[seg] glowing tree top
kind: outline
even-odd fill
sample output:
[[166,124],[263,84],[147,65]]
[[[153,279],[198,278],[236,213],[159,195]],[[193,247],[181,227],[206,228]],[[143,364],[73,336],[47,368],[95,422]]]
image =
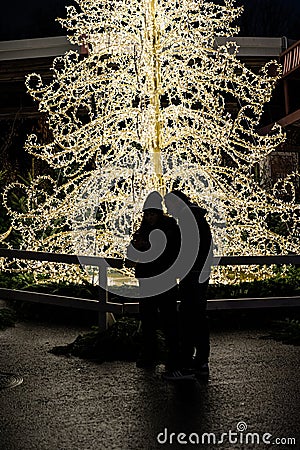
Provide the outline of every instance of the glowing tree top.
[[[233,36],[239,30],[231,24],[242,11],[230,0],[224,0],[223,6],[202,0],[77,0],[78,7],[67,7],[67,18],[59,21],[68,29],[71,43],[87,46],[87,57],[71,51],[53,61],[53,82],[45,86],[38,74],[28,75],[26,83],[29,92],[39,103],[39,111],[46,113],[53,140],[45,145],[40,144],[34,134],[28,137],[26,148],[31,155],[44,160],[57,172],[57,178],[39,177],[30,186],[12,185],[6,190],[5,201],[12,218],[12,226],[22,234],[22,247],[40,250],[119,256],[123,256],[131,233],[139,218],[143,201],[150,190],[158,189],[163,193],[175,188],[181,189],[208,210],[208,219],[211,223],[218,252],[225,254],[270,254],[297,251],[299,207],[296,203],[292,178],[282,182],[279,196],[277,184],[272,192],[267,192],[255,181],[254,168],[285,139],[279,126],[275,126],[269,136],[260,136],[257,131],[265,102],[270,100],[273,88],[280,74],[279,66],[273,61],[263,67],[260,74],[255,74],[237,59],[238,46],[233,42],[219,43],[217,38]],[[28,199],[26,212],[14,211],[9,202],[10,192],[19,188]],[[275,214],[285,231],[279,236],[268,224]],[[237,104],[237,109],[233,114],[226,108],[226,101],[233,98]]]

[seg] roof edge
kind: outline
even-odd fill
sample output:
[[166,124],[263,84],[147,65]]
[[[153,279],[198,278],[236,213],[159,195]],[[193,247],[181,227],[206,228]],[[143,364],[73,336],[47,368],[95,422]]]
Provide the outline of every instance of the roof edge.
[[[66,51],[71,50],[79,51],[79,47],[71,44],[66,36],[51,37],[28,39],[4,41],[0,41],[0,61],[9,60],[26,59],[46,57],[53,57],[63,55]],[[252,37],[244,37],[230,37],[229,38],[221,37],[216,38],[217,45],[221,45],[229,41],[236,42],[239,48],[238,55],[241,57],[277,57],[282,53],[284,38]]]
[[51,37],[28,39],[4,41],[0,41],[0,61],[8,60],[27,59],[45,57],[53,57],[62,55],[69,50],[78,50],[78,47],[71,44],[66,36],[54,36],[56,37]]

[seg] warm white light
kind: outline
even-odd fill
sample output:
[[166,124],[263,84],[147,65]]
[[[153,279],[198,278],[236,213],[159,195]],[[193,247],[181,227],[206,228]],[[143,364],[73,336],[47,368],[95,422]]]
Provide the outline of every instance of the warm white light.
[[[39,103],[39,110],[47,115],[53,141],[46,145],[40,144],[35,135],[29,136],[25,146],[30,155],[46,161],[57,173],[57,178],[39,177],[29,186],[13,184],[6,191],[4,200],[12,220],[13,228],[21,233],[23,249],[116,256],[124,256],[133,229],[139,221],[142,204],[148,192],[156,188],[165,193],[175,187],[181,189],[208,210],[208,219],[212,226],[218,254],[253,255],[299,252],[299,209],[293,191],[286,202],[281,193],[292,190],[293,179],[283,181],[283,191],[266,192],[254,179],[254,168],[285,139],[280,127],[276,125],[268,136],[260,136],[257,131],[264,104],[270,100],[273,88],[280,74],[280,67],[273,61],[265,65],[259,74],[255,74],[237,59],[237,45],[233,42],[217,45],[219,36],[233,36],[238,30],[231,24],[242,10],[235,8],[233,0],[224,0],[223,6],[206,1],[175,0],[77,0],[78,8],[67,7],[67,18],[59,21],[68,29],[70,42],[78,45],[85,44],[89,49],[88,56],[83,59],[72,50],[53,62],[53,81],[46,86],[38,74],[28,75],[26,82],[28,91]],[[14,211],[8,197],[17,188],[22,190],[27,201],[27,212]],[[278,235],[268,227],[269,215],[277,212],[282,224],[288,228],[285,236]],[[233,115],[227,110],[226,101],[229,96],[237,101],[238,111]]]

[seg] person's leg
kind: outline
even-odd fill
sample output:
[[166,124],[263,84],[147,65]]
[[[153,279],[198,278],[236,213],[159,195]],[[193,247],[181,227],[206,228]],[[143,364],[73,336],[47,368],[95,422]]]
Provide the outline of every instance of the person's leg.
[[141,324],[142,338],[142,353],[138,361],[138,365],[142,367],[143,366],[154,364],[157,357],[157,338],[156,334],[158,319],[158,311],[157,304],[155,298],[151,297],[148,297],[139,299],[139,308]]
[[193,272],[183,279],[180,283],[180,298],[181,302],[180,307],[180,317],[183,365],[191,366],[192,364],[194,354],[196,350],[196,361],[203,363],[208,361],[210,351],[209,330],[206,308],[207,301],[206,296],[208,281],[202,284],[198,283],[199,275],[197,272]]
[[179,341],[178,318],[177,306],[178,292],[178,288],[177,286],[158,296],[158,304],[161,316],[161,320],[163,329],[165,336],[168,352],[168,356],[166,366],[167,370],[173,370],[179,368],[180,364],[179,357]]
[[202,299],[196,310],[198,319],[197,323],[195,325],[196,332],[195,341],[196,352],[195,359],[196,365],[200,366],[205,363],[208,363],[210,352],[210,335],[209,324],[206,307],[207,303],[206,299]]

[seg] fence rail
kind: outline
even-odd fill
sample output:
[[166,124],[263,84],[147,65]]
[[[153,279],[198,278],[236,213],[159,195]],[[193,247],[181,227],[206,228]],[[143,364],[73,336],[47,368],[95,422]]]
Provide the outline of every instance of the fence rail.
[[[34,251],[0,248],[0,257],[4,257],[12,259],[16,259],[33,260],[53,262],[69,264],[88,265],[99,267],[103,267],[109,265],[114,268],[119,268],[132,265],[130,261],[119,258],[106,258],[95,256],[76,255]],[[295,264],[300,264],[300,255],[273,255],[269,256],[230,256],[214,257],[213,260],[212,265],[219,265],[223,266],[232,265],[250,265]]]
[[[98,299],[88,299],[63,296],[14,289],[0,288],[0,298],[7,300],[14,300],[27,301],[97,311],[99,314],[99,326],[106,328],[108,319],[107,313],[125,313],[138,312],[138,302],[129,302],[121,303],[109,301],[107,291],[99,287],[99,294]],[[107,267],[119,269],[123,267],[132,267],[132,262],[116,258],[103,258],[94,256],[75,255],[19,250],[0,248],[0,258],[7,258],[11,260],[31,260],[75,265],[92,266],[97,267],[102,278],[102,284],[107,287]],[[279,307],[300,306],[300,296],[294,296],[290,297],[241,298],[217,299],[208,299],[208,310],[235,309],[270,307]],[[228,266],[255,265],[278,265],[287,264],[300,265],[300,255],[275,255],[273,256],[232,256],[214,257],[212,261],[212,265]]]

